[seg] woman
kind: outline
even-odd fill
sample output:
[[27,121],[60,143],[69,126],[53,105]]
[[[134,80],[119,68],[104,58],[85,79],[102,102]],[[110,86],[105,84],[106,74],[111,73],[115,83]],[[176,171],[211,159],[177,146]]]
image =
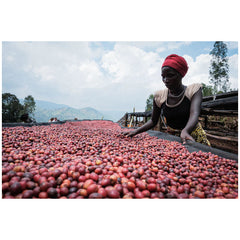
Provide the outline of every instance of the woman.
[[196,141],[211,146],[207,139],[206,134],[198,120],[200,113],[201,109],[202,95],[202,91],[201,84],[192,84],[188,86],[184,86],[182,83],[182,79],[186,74],[188,70],[188,66],[186,61],[183,57],[173,54],[167,57],[164,62],[162,66],[162,79],[167,89],[160,90],[155,93],[153,101],[153,111],[152,115],[151,120],[141,127],[133,131],[125,133],[124,134],[131,137],[137,134],[141,133],[150,129],[154,127],[157,123],[162,109],[163,114],[166,119],[167,124],[170,128],[182,130],[180,136],[183,142],[186,143],[186,140]]

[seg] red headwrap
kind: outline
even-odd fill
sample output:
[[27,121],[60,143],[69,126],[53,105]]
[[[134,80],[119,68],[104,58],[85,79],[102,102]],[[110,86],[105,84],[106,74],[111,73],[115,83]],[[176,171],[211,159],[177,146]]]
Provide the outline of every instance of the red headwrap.
[[183,77],[184,77],[188,70],[188,66],[186,60],[182,57],[175,54],[172,54],[167,57],[166,58],[162,66],[162,67],[166,66],[174,68],[175,70],[179,72],[182,76]]

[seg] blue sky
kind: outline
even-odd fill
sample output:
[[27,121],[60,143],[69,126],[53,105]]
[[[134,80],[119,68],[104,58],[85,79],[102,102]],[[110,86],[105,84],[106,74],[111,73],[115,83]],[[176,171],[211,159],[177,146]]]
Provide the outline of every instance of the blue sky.
[[[166,57],[170,54],[174,53],[185,57],[189,65],[189,70],[182,83],[186,85],[197,82],[208,84],[208,72],[211,57],[209,53],[213,47],[214,42],[202,41],[187,42],[176,41],[118,41],[120,42],[106,41],[102,42],[98,41],[80,41],[68,42],[54,41],[49,42],[45,41],[13,42],[4,41],[2,45],[2,92],[9,92],[21,98],[31,95],[37,100],[41,100],[50,101],[61,104],[66,104],[74,108],[92,107],[98,110],[117,110],[129,112],[135,105],[136,111],[144,111],[146,100],[148,96],[164,86],[161,80],[161,65]],[[226,42],[228,47],[230,86],[233,89],[238,88],[237,78],[238,72],[238,47],[237,42]]]

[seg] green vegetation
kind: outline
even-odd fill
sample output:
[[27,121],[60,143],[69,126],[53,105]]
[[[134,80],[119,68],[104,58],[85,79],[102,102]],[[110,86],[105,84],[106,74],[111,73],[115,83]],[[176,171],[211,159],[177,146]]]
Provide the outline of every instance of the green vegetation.
[[145,109],[146,113],[147,111],[151,111],[153,106],[153,100],[154,96],[152,93],[146,101],[146,105]]
[[211,57],[212,55],[211,63],[209,71],[209,79],[211,84],[213,84],[213,93],[216,94],[225,92],[229,91],[229,77],[228,72],[229,74],[229,69],[227,53],[228,52],[227,45],[221,41],[216,41],[212,50],[210,53]]
[[35,103],[34,99],[31,95],[27,96],[24,100],[24,104],[22,105],[19,100],[14,94],[8,93],[3,93],[2,96],[2,122],[15,122],[26,121],[30,121],[30,115],[32,118],[35,108]]
[[207,85],[203,83],[202,84],[202,91],[203,97],[208,96],[212,96],[214,91],[213,87],[209,85]]
[[24,112],[30,114],[30,115],[34,114],[35,108],[36,108],[36,104],[33,97],[30,95],[28,96],[24,99],[24,103],[23,108]]

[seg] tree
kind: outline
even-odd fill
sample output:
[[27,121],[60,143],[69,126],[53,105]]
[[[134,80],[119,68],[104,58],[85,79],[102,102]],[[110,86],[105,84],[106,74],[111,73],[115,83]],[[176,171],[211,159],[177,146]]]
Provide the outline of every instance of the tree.
[[213,85],[213,93],[216,94],[222,92],[227,92],[229,89],[229,77],[228,72],[229,74],[229,69],[227,53],[228,49],[227,50],[227,45],[221,41],[216,41],[212,50],[210,53],[211,57],[212,56],[210,69],[209,70],[209,75],[210,81]]
[[33,115],[34,112],[36,107],[36,104],[33,97],[30,95],[26,97],[25,96],[23,108],[24,109],[24,113],[26,114]]
[[153,100],[154,96],[152,93],[147,100],[146,103],[145,111],[151,111],[153,107]]
[[2,94],[2,121],[5,122],[15,122],[19,121],[19,119],[22,109],[23,111],[23,106],[20,104],[19,99],[14,95],[9,93],[6,93]]
[[17,122],[22,121],[26,122],[30,122],[33,120],[29,117],[34,113],[36,104],[35,103],[34,98],[30,95],[24,98],[24,104],[22,105],[19,100],[16,96],[10,93],[5,93],[3,94],[2,95],[2,121],[5,122]]
[[213,94],[213,87],[205,84],[203,82],[202,85],[202,91],[203,97],[208,96],[214,95]]

